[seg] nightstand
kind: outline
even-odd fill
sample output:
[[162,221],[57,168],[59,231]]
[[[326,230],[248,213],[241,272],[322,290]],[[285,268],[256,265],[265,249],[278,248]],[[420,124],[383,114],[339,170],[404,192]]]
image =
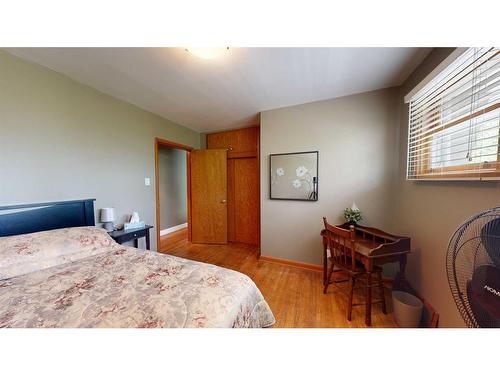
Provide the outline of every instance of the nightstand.
[[154,226],[147,225],[143,228],[134,229],[126,230],[116,230],[108,233],[117,243],[122,244],[129,241],[134,240],[134,247],[138,248],[138,242],[139,238],[145,237],[146,245],[146,249],[150,251],[150,230]]

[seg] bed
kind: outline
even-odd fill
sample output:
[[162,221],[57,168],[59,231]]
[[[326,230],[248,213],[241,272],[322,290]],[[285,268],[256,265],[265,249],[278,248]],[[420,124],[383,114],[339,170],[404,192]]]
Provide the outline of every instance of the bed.
[[146,328],[169,327],[271,327],[275,322],[274,316],[259,290],[250,278],[236,271],[155,252],[141,250],[117,244],[104,230],[94,226],[93,200],[84,200],[30,205],[0,207],[0,327],[125,327]]

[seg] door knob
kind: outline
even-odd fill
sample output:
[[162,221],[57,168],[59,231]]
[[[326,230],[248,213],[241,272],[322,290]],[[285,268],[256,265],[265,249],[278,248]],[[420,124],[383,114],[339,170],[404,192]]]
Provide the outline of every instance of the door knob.
[[224,199],[222,200],[221,201],[222,204],[226,203],[226,199]]

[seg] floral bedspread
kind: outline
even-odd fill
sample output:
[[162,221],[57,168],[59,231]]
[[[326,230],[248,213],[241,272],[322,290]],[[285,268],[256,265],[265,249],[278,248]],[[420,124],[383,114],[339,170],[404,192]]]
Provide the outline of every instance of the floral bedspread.
[[[20,259],[46,252],[47,242],[37,247],[37,235],[42,234],[58,238],[65,237],[63,249],[68,248],[69,237],[81,245],[74,246],[70,257],[56,250],[57,257],[65,259],[46,263],[48,267],[27,271],[24,265],[17,276],[0,277],[0,327],[135,327],[144,328],[167,327],[266,327],[275,324],[274,316],[259,290],[250,278],[238,272],[216,266],[167,255],[126,247],[107,240],[107,233],[94,228],[73,228],[0,239],[0,271],[7,261],[13,270],[23,262],[12,255],[18,254]],[[80,252],[73,250],[79,247],[84,250]]]

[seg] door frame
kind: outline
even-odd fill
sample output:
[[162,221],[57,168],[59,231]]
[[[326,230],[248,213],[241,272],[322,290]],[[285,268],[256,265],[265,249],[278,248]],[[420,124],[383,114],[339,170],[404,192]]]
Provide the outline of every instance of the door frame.
[[190,161],[190,152],[194,150],[194,148],[183,144],[181,144],[157,137],[155,137],[154,148],[155,170],[155,189],[156,199],[155,203],[156,209],[156,246],[158,252],[160,245],[160,210],[161,204],[160,200],[159,183],[158,149],[160,145],[169,147],[170,148],[185,150],[186,152],[187,188],[187,211],[188,233],[188,241],[191,241],[191,184]]

